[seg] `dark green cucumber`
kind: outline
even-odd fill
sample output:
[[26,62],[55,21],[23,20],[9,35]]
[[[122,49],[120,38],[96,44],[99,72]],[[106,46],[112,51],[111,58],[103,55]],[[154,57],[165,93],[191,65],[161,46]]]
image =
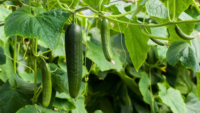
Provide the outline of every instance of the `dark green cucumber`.
[[165,46],[165,44],[156,39],[152,38],[150,38],[153,42],[161,46]]
[[176,32],[179,37],[185,40],[191,40],[195,38],[197,36],[190,36],[182,32],[182,31],[176,24],[175,29]]
[[52,86],[51,75],[51,71],[49,65],[47,63],[43,62],[42,67],[42,83],[43,87],[42,96],[42,106],[44,107],[48,107],[50,103],[51,99],[52,91]]
[[107,60],[108,61],[112,63],[113,64],[114,64],[112,52],[110,44],[110,28],[109,21],[108,20],[104,18],[101,23],[101,35],[102,47],[104,55]]
[[[155,43],[161,46],[164,46],[165,44],[154,38],[158,38],[159,40],[159,37],[150,35],[147,30],[147,29],[143,30],[145,29],[142,29],[141,33],[146,36],[147,36]],[[146,30],[146,32],[144,31]]]
[[79,25],[72,23],[74,24],[69,25],[66,30],[65,35],[65,48],[67,63],[68,82],[69,87],[69,91],[70,95],[72,98],[76,98],[79,92],[81,86],[82,74],[82,40],[82,34],[81,27]]

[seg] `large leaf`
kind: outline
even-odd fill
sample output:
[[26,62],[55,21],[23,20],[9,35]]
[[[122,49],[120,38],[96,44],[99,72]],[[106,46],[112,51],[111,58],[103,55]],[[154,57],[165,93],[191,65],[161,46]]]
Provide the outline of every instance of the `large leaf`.
[[42,107],[37,105],[37,104],[33,105],[27,105],[24,107],[18,110],[16,113],[66,113],[63,111],[55,111],[45,108]]
[[2,49],[4,49],[4,53],[10,57],[6,57],[6,63],[2,65],[0,65],[1,72],[0,73],[0,79],[4,82],[6,82],[8,80],[11,86],[14,86],[14,72],[12,60],[10,58],[11,55],[9,49],[10,44],[7,42],[4,48]]
[[[175,9],[176,7],[175,13],[176,17],[177,17],[191,5],[192,1],[193,0],[175,0]],[[173,11],[174,9],[173,8],[174,0],[169,0],[169,10],[173,16]],[[164,4],[167,8],[167,2],[164,2]]]
[[102,47],[94,44],[91,42],[87,42],[87,44],[89,48],[87,52],[87,57],[95,63],[96,63],[98,67],[99,67],[101,71],[104,71],[112,69],[120,70],[122,67],[120,60],[115,56],[114,56],[113,60],[115,61],[115,65],[112,65],[111,62],[108,62],[105,57],[103,53]]
[[147,75],[146,73],[142,72],[141,75],[142,73],[142,78],[140,79],[139,86],[140,91],[143,96],[143,100],[151,106],[151,111],[152,109],[155,113],[156,112],[158,111],[158,107],[153,96],[153,95],[149,90],[149,86],[151,85],[150,80]]
[[53,79],[52,83],[53,81],[53,86],[58,92],[62,92],[69,93],[68,90],[68,81],[67,72],[64,71],[60,69],[54,64],[49,64],[52,71],[55,71],[51,74],[52,76],[52,81]]
[[174,113],[185,113],[186,111],[186,106],[184,102],[182,97],[181,96],[180,92],[179,91],[172,88],[166,89],[166,88],[163,84],[159,83],[158,82],[158,86],[160,90],[159,95],[159,96],[164,103],[170,107],[173,112]]
[[2,44],[0,44],[3,48],[4,47],[6,43],[9,38],[10,37],[6,37],[5,35],[4,28],[3,26],[0,26],[0,43]]
[[[190,75],[188,73],[188,69],[187,69],[184,67],[180,65],[178,65],[179,69],[178,71],[180,72],[177,74],[177,77],[175,87],[177,89],[183,94],[187,94],[193,90],[193,85]],[[175,80],[175,77],[174,78]]]
[[16,86],[14,87],[11,86],[8,81],[4,83],[5,84],[0,87],[0,107],[0,112],[5,113],[14,113],[20,108],[28,104],[32,104],[31,99],[33,96],[34,88],[34,84],[32,83],[28,83],[24,81],[16,75]]
[[163,3],[158,0],[149,0],[149,4],[148,2],[146,6],[147,12],[150,16],[161,18],[164,19],[166,19],[168,18],[168,14],[167,10],[164,5]]
[[87,113],[87,110],[86,112],[84,101],[85,97],[83,96],[79,96],[76,100],[76,109],[74,109],[73,108],[72,113]]
[[66,20],[68,19],[69,15],[69,13],[64,11],[60,9],[53,9],[44,13],[36,15],[32,15],[31,10],[30,8],[26,7],[24,7],[14,12],[6,18],[5,23],[5,32],[6,36],[12,36],[17,35],[30,38],[37,38],[41,40],[52,50],[56,49],[57,46],[59,42],[62,29]]
[[1,17],[0,15],[0,21],[4,21],[7,16],[11,13],[11,11],[3,7],[0,7],[0,13]]
[[[191,41],[192,45],[194,48],[195,52],[198,62],[200,62],[200,44],[199,46],[200,42],[200,38],[198,37],[196,38]],[[199,32],[196,30],[194,30],[192,34],[193,35],[197,34]]]
[[141,66],[144,62],[147,56],[147,54],[149,50],[149,45],[147,45],[147,43],[149,39],[148,37],[144,36],[141,32],[140,28],[135,26],[128,26],[126,30],[125,31],[125,40],[126,46],[128,50],[132,61],[135,68],[136,68],[137,72]]
[[186,113],[199,113],[200,112],[200,108],[199,105],[200,107],[200,102],[198,98],[197,96],[196,98],[196,95],[192,93],[189,93],[187,97],[185,103],[186,101],[186,108],[187,106]]
[[135,80],[126,75],[125,71],[123,70],[121,70],[118,74],[122,80],[132,91],[138,95],[140,95],[140,92],[138,86],[135,81]]
[[188,43],[180,41],[179,41],[172,43],[169,48],[167,52],[167,57],[166,57],[169,64],[173,65],[174,66],[177,62],[178,64],[179,59],[182,62],[183,66],[187,67],[188,68],[193,69],[195,71],[200,71],[200,69],[196,56],[194,51]]
[[75,109],[76,107],[75,103],[73,99],[72,100],[70,99],[65,99],[55,98],[55,100],[53,104],[53,106],[59,109],[60,110],[66,110],[64,111]]

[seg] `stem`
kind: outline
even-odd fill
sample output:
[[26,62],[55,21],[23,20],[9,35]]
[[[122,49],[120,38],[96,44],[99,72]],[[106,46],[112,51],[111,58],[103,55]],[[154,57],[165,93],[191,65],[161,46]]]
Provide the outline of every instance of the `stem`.
[[31,0],[29,0],[29,9],[31,6]]
[[47,0],[44,0],[43,8],[46,9],[46,6]]
[[167,4],[168,16],[169,22],[171,22],[171,20],[169,12],[169,0],[167,0]]
[[149,73],[150,85],[151,98],[152,101],[151,106],[151,113],[154,113],[154,101],[152,89],[151,80],[151,69],[153,68],[149,68]]
[[162,37],[155,36],[145,33],[144,29],[142,29],[141,32],[142,34],[150,38],[159,39],[166,40],[170,40],[170,39]]
[[196,72],[197,85],[197,87],[196,92],[199,99],[200,101],[200,72]]
[[101,7],[103,0],[100,0],[99,3],[99,13],[101,11]]
[[[37,98],[36,98],[37,96],[36,95],[37,95],[37,57],[36,56],[34,57],[34,71],[35,73],[34,73],[34,98],[33,98],[33,103],[35,104],[37,102]],[[34,51],[33,52],[34,54],[37,54],[37,42],[39,40],[35,39],[35,44],[33,40],[32,45],[35,45],[35,46],[32,46],[32,49],[34,49]],[[34,40],[34,39],[33,39]]]
[[194,6],[200,15],[200,10],[196,2],[194,1],[196,0],[192,0],[192,1],[194,5]]
[[60,3],[59,0],[56,0],[61,9],[62,9],[71,13],[74,12],[72,10],[64,8]]
[[129,14],[133,13],[135,10],[136,9],[133,10],[122,14],[116,15],[108,15],[108,17],[119,18],[117,17],[122,17]]
[[16,75],[16,50],[17,46],[16,48],[17,43],[16,45],[17,41],[17,34],[14,39],[14,59],[13,57],[14,61],[14,72]]
[[189,23],[193,23],[200,22],[200,20],[187,20],[183,21],[169,22],[161,24],[149,25],[138,24],[134,23],[130,23],[123,21],[108,17],[109,16],[102,15],[102,17],[106,18],[115,22],[121,23],[124,24],[128,24],[133,26],[146,27],[159,27],[163,26],[176,24]]
[[73,13],[73,22],[71,23],[75,24],[75,15],[77,14]]
[[37,7],[39,7],[39,4],[40,0],[37,0]]
[[173,0],[173,20],[177,19],[176,18],[176,0]]

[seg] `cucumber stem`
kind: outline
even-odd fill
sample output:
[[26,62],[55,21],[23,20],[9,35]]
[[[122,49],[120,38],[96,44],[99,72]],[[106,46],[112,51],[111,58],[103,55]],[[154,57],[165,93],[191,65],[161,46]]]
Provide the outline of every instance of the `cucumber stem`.
[[16,75],[16,50],[17,46],[16,48],[17,43],[16,45],[17,41],[17,34],[14,39],[14,59],[13,57],[14,61],[14,72]]
[[115,61],[113,60],[111,60],[112,65],[115,65]]

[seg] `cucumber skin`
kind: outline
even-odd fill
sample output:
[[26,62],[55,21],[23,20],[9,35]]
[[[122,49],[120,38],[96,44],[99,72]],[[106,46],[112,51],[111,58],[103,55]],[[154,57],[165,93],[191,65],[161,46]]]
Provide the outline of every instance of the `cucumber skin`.
[[82,76],[82,49],[83,51],[82,42],[82,34],[81,27],[79,25],[75,24],[72,24],[68,26],[65,33],[65,48],[67,63],[68,82],[69,87],[69,91],[70,95],[72,98],[76,98],[79,92],[81,86]]
[[51,100],[52,90],[52,85],[51,76],[51,72],[50,68],[48,64],[43,62],[42,67],[42,82],[43,86],[42,97],[43,101],[42,99],[42,106],[46,108],[47,107],[49,106]]
[[186,40],[191,40],[195,38],[195,36],[191,36],[184,34],[180,28],[176,25],[175,28],[175,30],[178,36],[183,39]]
[[101,23],[101,35],[102,47],[105,58],[110,62],[112,59],[113,61],[113,57],[110,44],[110,29],[109,20],[105,19],[103,19]]

